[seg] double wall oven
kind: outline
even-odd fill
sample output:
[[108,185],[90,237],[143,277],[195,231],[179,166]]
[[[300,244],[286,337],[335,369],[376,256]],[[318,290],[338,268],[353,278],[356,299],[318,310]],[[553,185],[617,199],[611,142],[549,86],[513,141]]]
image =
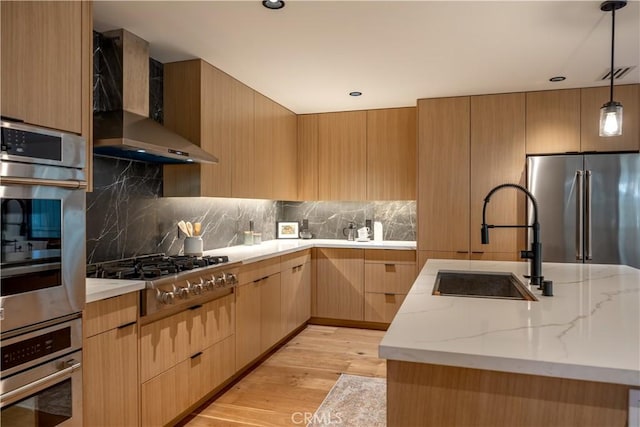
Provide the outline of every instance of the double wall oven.
[[84,168],[86,147],[84,139],[75,135],[3,120],[1,124],[2,147],[0,169],[1,240],[0,281],[1,358],[0,423],[4,426],[33,426],[82,425],[81,395],[82,391],[82,313],[85,299],[85,200],[86,178]]

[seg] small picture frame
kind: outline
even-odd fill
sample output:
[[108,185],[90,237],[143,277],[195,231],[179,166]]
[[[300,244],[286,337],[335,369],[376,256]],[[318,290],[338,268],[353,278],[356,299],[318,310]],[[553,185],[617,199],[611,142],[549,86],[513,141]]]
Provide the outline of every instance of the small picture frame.
[[284,221],[278,221],[277,226],[276,235],[277,239],[297,239],[299,236],[299,226],[298,222]]

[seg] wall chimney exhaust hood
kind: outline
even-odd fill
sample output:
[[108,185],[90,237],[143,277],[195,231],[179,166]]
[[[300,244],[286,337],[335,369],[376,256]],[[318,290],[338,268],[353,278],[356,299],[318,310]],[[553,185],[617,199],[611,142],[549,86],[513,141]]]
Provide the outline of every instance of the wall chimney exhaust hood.
[[159,163],[218,163],[218,159],[190,141],[166,128],[159,123],[149,118],[149,64],[148,43],[135,35],[121,29],[103,33],[100,45],[95,50],[94,62],[103,61],[96,66],[99,70],[94,81],[94,153],[103,155]]

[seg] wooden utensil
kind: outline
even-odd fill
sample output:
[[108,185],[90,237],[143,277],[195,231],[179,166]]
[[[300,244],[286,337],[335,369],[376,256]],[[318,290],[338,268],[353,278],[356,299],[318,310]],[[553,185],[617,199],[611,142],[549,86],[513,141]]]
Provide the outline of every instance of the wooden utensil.
[[193,237],[193,226],[191,222],[186,222],[186,227],[188,232],[188,236],[191,237]]
[[180,220],[177,225],[178,225],[178,228],[187,236],[189,236],[189,233],[186,224],[183,220]]
[[194,236],[199,236],[201,232],[201,223],[197,222],[193,224],[194,234]]

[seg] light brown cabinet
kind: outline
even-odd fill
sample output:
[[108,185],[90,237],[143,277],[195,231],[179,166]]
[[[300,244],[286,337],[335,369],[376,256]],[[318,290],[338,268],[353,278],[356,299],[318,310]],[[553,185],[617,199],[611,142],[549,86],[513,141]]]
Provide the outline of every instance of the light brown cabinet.
[[[255,92],[255,149],[254,158],[255,172],[254,197],[267,199],[290,200],[297,200],[297,122],[296,115],[263,95]],[[251,155],[250,152],[243,155]]]
[[315,312],[318,317],[323,318],[360,321],[364,320],[364,250],[360,249],[325,248],[316,248],[316,291]]
[[466,257],[469,250],[470,150],[470,97],[458,97],[454,98],[422,99],[418,101],[418,188],[417,207],[418,229],[418,250],[433,252],[434,257],[438,257],[437,252],[442,252],[442,258],[449,258],[450,254],[458,252]]
[[365,250],[365,262],[364,267],[365,281],[364,321],[391,323],[394,317],[416,278],[416,252],[404,250]]
[[237,288],[236,323],[236,366],[239,371],[266,351],[280,340],[284,335],[284,330],[282,325],[280,257],[254,263],[242,268],[239,275],[239,284]]
[[626,85],[614,86],[614,100],[623,103],[623,135],[616,137],[599,137],[599,119],[600,109],[604,103],[608,102],[610,96],[608,87],[586,88],[581,89],[581,125],[580,129],[581,141],[581,151],[587,152],[592,151],[604,152],[611,151],[640,151],[640,84]]
[[574,152],[599,152],[636,151],[640,149],[640,85],[639,84],[614,86],[614,99],[622,103],[624,108],[623,135],[618,137],[609,137],[603,138],[599,136],[599,110],[609,99],[609,87],[601,87],[535,92],[526,93],[526,154],[548,154]]
[[416,109],[411,107],[367,111],[367,146],[366,150],[367,158],[367,200],[415,200],[416,196]]
[[166,425],[213,391],[235,373],[234,351],[235,347],[235,336],[232,335],[182,361],[171,368],[141,385],[141,400],[142,426],[155,426]]
[[[420,100],[418,104],[419,128],[418,166],[419,172],[418,195],[418,248],[421,252],[421,261],[427,256],[435,258],[489,259],[516,260],[520,250],[525,248],[524,232],[515,230],[494,230],[491,235],[491,245],[480,245],[480,228],[482,221],[482,207],[485,196],[496,185],[509,182],[524,184],[525,164],[524,120],[525,104],[524,94],[512,94]],[[507,189],[493,196],[487,208],[487,222],[494,224],[525,224],[525,200],[523,195],[512,189]]]
[[310,318],[311,296],[311,257],[309,249],[304,251],[282,256],[281,259],[281,299],[283,334],[286,335],[305,323]]
[[83,372],[83,398],[84,426],[136,426],[139,421],[138,398],[138,355],[137,292],[87,304],[85,311],[85,332]]
[[1,76],[2,115],[21,120],[33,124],[85,135],[89,130],[88,116],[92,114],[90,98],[92,87],[92,19],[90,2],[39,2],[18,1],[1,3],[1,59],[3,64]]
[[[489,259],[519,260],[519,251],[526,248],[526,232],[522,229],[495,229],[491,231],[489,245],[481,245],[480,232],[484,199],[491,188],[504,183],[515,183],[526,187],[525,134],[525,93],[508,94],[476,96],[471,97],[470,163],[471,167],[470,206],[470,246],[472,258]],[[492,196],[486,210],[486,219],[489,224],[503,225],[526,224],[526,195],[515,189],[509,188],[500,191]]]
[[304,200],[415,200],[416,108],[409,107],[386,109],[299,115],[298,119],[299,199]]
[[93,121],[92,103],[93,95],[93,21],[91,1],[76,2],[72,1],[49,2],[45,1],[2,1],[0,5],[1,24],[0,29],[0,61],[3,65],[0,74],[0,115],[27,123],[82,135],[86,141],[86,167],[89,191],[92,187],[92,162],[93,156],[92,143]]
[[561,90],[530,92],[526,93],[526,154],[533,154],[580,152],[580,89]]
[[142,426],[164,425],[203,398],[235,373],[235,293],[201,304],[159,320],[143,325],[140,332],[141,400]]
[[165,125],[219,158],[219,164],[165,165],[163,175],[165,196],[191,196],[234,197],[291,200],[297,199],[297,123],[295,114],[202,60],[192,60],[165,64],[164,75]]
[[298,200],[318,200],[318,114],[297,115],[298,171],[297,169],[298,193]]
[[[252,195],[254,160],[252,154],[254,150],[254,91],[201,59],[164,64],[164,125],[201,147],[206,151],[218,157],[220,163],[214,164],[165,165],[163,175],[165,196],[247,197]],[[236,165],[241,165],[242,174],[237,170]]]
[[353,112],[326,113],[318,115],[318,200],[366,200],[366,111],[355,111]]

